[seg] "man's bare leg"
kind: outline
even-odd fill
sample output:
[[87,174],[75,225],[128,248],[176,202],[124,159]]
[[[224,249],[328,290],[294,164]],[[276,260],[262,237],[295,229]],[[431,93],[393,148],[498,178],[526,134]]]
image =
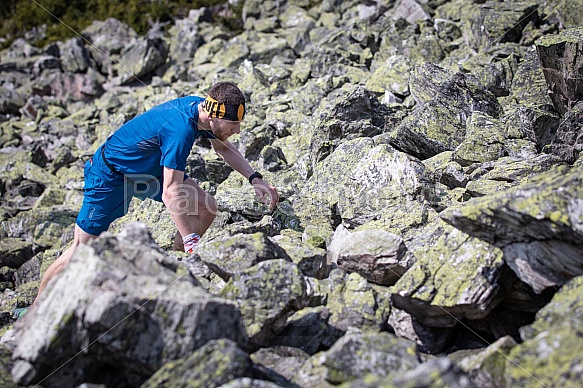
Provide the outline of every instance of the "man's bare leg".
[[[190,193],[193,198],[189,198],[189,207],[188,211],[190,216],[189,221],[191,225],[191,229],[200,236],[202,237],[211,225],[215,218],[217,211],[217,203],[213,196],[205,192],[192,178],[189,178],[183,183],[188,186],[188,193]],[[173,249],[177,251],[184,251],[184,247],[181,234],[177,231],[175,236]]]
[[73,244],[56,259],[49,267],[46,271],[41,281],[37,298],[38,300],[38,295],[40,295],[45,288],[49,281],[57,275],[68,264],[74,253],[77,247],[82,243],[86,243],[93,239],[97,237],[89,234],[80,229],[78,225],[75,225],[75,231]]

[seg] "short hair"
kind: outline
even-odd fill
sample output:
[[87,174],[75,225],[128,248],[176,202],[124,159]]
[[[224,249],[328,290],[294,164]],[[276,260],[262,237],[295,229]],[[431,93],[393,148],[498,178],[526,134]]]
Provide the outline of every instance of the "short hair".
[[236,84],[232,82],[220,82],[215,84],[209,89],[208,94],[209,96],[223,104],[235,105],[237,106],[240,104],[245,105],[245,98],[243,94]]

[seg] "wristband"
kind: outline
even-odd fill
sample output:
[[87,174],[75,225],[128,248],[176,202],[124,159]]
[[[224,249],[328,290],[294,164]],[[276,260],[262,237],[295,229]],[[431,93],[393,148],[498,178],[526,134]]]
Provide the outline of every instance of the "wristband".
[[248,179],[250,184],[252,184],[253,179],[258,178],[262,179],[264,177],[259,172],[255,171],[252,175],[250,175]]
[[200,240],[200,236],[196,233],[192,233],[184,237],[183,238],[184,251],[187,253],[193,253],[196,246]]

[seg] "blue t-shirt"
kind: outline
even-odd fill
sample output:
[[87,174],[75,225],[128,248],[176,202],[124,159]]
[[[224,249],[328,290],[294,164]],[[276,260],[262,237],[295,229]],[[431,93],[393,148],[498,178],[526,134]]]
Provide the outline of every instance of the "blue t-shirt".
[[153,108],[135,117],[123,125],[109,137],[104,146],[106,159],[120,174],[147,174],[157,177],[163,176],[163,167],[184,171],[186,166],[186,162],[195,140],[199,137],[216,138],[210,131],[199,130],[196,124],[198,120],[198,106],[205,98],[193,96],[188,96],[169,101]]

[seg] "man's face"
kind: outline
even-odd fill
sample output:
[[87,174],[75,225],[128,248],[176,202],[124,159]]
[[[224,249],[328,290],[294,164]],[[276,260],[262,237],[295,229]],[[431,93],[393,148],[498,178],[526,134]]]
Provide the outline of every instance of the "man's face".
[[212,118],[210,122],[210,127],[213,133],[219,140],[224,141],[234,134],[240,134],[240,128],[241,122],[237,121],[232,121],[221,119],[216,118]]

